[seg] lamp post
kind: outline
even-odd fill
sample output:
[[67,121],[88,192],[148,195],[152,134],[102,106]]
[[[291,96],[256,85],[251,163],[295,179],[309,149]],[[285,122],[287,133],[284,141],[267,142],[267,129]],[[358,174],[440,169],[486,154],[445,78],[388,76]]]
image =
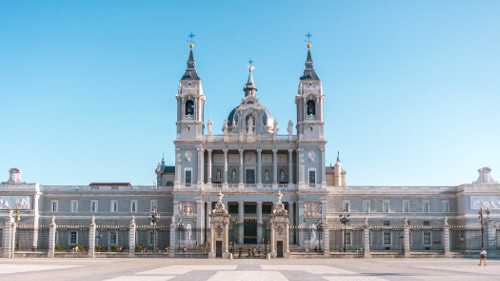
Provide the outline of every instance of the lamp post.
[[[17,204],[16,209],[16,215],[15,219],[16,229],[19,224],[20,218],[20,214],[19,207]],[[19,251],[19,235],[17,229],[15,234],[16,238],[16,247]]]
[[157,214],[156,206],[153,206],[152,213],[149,215],[150,219],[150,224],[153,228],[153,251],[157,250],[156,249],[156,230],[157,222],[158,222],[160,218],[160,214],[158,212]]
[[318,239],[318,251],[322,250],[321,249],[322,232],[323,226],[321,218],[317,223],[316,226],[317,235]]
[[184,223],[183,225],[182,219],[179,219],[177,226],[178,236],[177,234],[178,242],[178,250],[179,252],[181,248],[180,243],[181,238],[180,237],[182,233],[183,227],[184,229]]
[[[481,207],[478,213],[479,213],[479,215],[478,219],[481,226],[481,248],[484,248],[484,224],[483,215],[483,211],[482,207]],[[489,216],[491,212],[489,208],[486,210],[486,214]]]
[[339,214],[340,221],[343,225],[344,227],[343,232],[343,248],[344,252],[346,251],[345,238],[345,228],[347,224],[348,224],[350,220],[349,219],[350,215],[345,209],[342,214]]

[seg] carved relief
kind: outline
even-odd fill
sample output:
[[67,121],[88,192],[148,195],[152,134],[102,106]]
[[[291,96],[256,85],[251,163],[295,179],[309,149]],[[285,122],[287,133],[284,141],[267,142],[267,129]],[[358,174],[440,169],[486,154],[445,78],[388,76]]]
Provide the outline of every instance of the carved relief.
[[322,214],[322,206],[321,202],[305,202],[304,205],[304,215],[307,217],[314,217],[321,216]]
[[222,154],[214,154],[213,157],[213,162],[216,163],[224,163],[224,155]]
[[197,212],[196,207],[196,202],[191,202],[181,201],[183,202],[179,202],[178,208],[178,212],[180,216],[187,216],[196,215]]
[[262,163],[265,164],[272,164],[272,155],[270,154],[262,154]]
[[186,151],[185,153],[185,157],[187,162],[190,162],[192,158],[192,152],[190,151]]
[[30,196],[0,196],[0,209],[15,209],[18,205],[19,209],[30,209],[31,207]]
[[279,155],[278,153],[277,158],[278,163],[282,164],[286,164],[288,161],[288,155],[280,154]]
[[229,154],[228,157],[228,162],[232,164],[236,164],[239,163],[239,155],[235,154]]
[[481,208],[485,209],[489,208],[490,209],[500,209],[500,196],[471,196],[470,199],[471,210],[477,210]]
[[251,152],[247,152],[246,154],[245,152],[245,164],[256,164],[256,157],[255,153]]
[[316,157],[316,153],[314,151],[310,151],[308,154],[308,157],[311,162],[314,162]]

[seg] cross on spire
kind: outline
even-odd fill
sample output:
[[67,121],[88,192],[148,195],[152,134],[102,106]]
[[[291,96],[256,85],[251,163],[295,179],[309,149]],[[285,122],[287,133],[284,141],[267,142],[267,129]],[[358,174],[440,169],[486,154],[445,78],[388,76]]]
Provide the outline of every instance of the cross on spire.
[[312,36],[309,32],[305,35],[307,38],[305,41],[308,43],[312,42],[311,41],[310,39]]
[[192,32],[187,36],[191,38],[187,41],[189,42],[192,42],[192,40],[195,36]]
[[250,58],[248,61],[249,65],[249,67],[248,65],[249,72],[253,72],[251,71],[256,67],[253,67],[253,63],[254,61]]

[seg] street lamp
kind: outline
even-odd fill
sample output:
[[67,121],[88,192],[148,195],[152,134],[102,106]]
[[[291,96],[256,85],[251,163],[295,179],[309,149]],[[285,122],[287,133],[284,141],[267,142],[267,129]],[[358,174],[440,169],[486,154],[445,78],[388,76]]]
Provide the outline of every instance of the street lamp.
[[156,206],[153,206],[152,211],[153,212],[149,215],[150,219],[150,225],[153,226],[153,251],[157,250],[156,249],[156,230],[157,222],[158,222],[160,218],[160,214],[158,212],[157,214]]
[[183,227],[184,229],[184,223],[183,225],[182,219],[179,219],[177,226],[178,232],[178,236],[177,234],[178,240],[178,251],[180,251],[180,242],[181,238],[180,237],[182,233]]
[[345,228],[347,224],[348,224],[350,220],[349,219],[350,215],[345,209],[342,214],[339,214],[340,221],[343,225],[344,226],[343,245],[344,252],[346,251],[345,236]]
[[[479,215],[478,219],[481,226],[481,248],[484,248],[484,224],[483,215],[483,211],[482,207],[481,207],[478,213],[479,213]],[[489,208],[486,210],[486,214],[489,216],[491,212]]]

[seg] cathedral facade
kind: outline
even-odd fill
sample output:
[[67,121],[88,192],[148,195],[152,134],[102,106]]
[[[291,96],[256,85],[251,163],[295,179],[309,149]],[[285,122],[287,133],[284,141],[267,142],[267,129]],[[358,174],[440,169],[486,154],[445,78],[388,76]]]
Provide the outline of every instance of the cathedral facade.
[[[207,98],[204,94],[201,79],[197,72],[191,44],[187,67],[180,81],[176,98],[177,103],[175,149],[175,166],[169,166],[162,160],[155,170],[157,181],[155,186],[133,186],[127,183],[93,183],[87,186],[55,186],[22,182],[20,169],[10,169],[10,179],[0,185],[0,215],[6,218],[8,209],[19,208],[19,241],[17,247],[43,249],[49,246],[45,232],[39,230],[56,221],[58,225],[55,243],[65,248],[75,244],[90,245],[87,226],[94,220],[97,225],[96,244],[106,248],[129,245],[129,226],[132,216],[137,226],[134,243],[146,248],[171,247],[194,249],[207,244],[210,234],[210,215],[218,200],[218,192],[224,193],[224,203],[230,216],[228,238],[233,249],[246,245],[266,245],[269,241],[269,219],[272,214],[278,191],[289,217],[288,242],[291,250],[314,249],[323,251],[367,249],[355,227],[381,226],[369,234],[369,248],[376,250],[402,250],[404,235],[395,231],[410,226],[421,227],[421,231],[408,238],[415,249],[445,250],[442,233],[434,234],[432,227],[441,229],[445,226],[478,227],[478,211],[488,209],[488,218],[495,229],[500,217],[500,184],[492,179],[489,168],[479,168],[479,178],[474,182],[457,186],[349,186],[339,157],[333,167],[327,167],[325,156],[327,142],[324,137],[324,95],[321,81],[315,71],[309,44],[306,59],[304,73],[300,78],[295,98],[296,120],[287,124],[285,134],[278,134],[278,125],[271,113],[260,101],[250,66],[247,82],[243,90],[241,103],[229,112],[221,133],[216,133],[211,120],[205,121],[204,105]],[[456,231],[448,236],[457,248],[467,248],[464,242],[470,234]],[[152,215],[159,216],[153,227]]]

